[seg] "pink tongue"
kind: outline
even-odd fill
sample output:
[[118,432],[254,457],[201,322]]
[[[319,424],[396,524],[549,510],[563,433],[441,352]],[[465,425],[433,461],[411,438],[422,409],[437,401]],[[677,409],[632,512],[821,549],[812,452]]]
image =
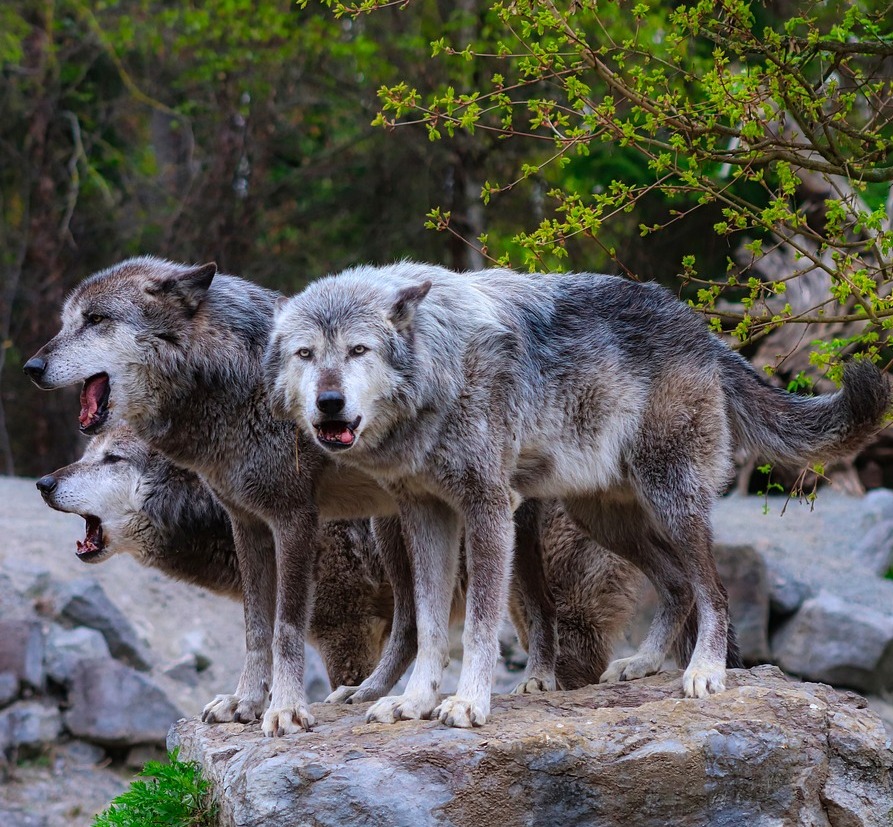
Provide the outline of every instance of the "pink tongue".
[[81,411],[79,417],[79,421],[81,425],[86,427],[93,420],[99,407],[100,400],[104,391],[106,377],[102,377],[93,380],[86,384],[83,389],[81,395]]
[[354,438],[353,434],[350,430],[346,429],[340,433],[339,438],[340,442],[344,444],[349,444],[353,442]]

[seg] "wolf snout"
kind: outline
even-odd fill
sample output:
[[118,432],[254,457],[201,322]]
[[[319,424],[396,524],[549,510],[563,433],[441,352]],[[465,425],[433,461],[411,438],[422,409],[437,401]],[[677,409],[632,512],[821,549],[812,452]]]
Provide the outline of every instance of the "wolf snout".
[[57,488],[58,480],[52,475],[46,475],[37,480],[36,485],[42,496],[46,497],[52,493]]
[[330,416],[340,413],[345,408],[345,399],[343,395],[340,391],[332,390],[322,391],[317,397],[316,404],[318,409],[323,413]]
[[23,370],[34,382],[39,384],[39,380],[41,379],[47,368],[47,361],[41,357],[35,356],[28,360],[23,366]]

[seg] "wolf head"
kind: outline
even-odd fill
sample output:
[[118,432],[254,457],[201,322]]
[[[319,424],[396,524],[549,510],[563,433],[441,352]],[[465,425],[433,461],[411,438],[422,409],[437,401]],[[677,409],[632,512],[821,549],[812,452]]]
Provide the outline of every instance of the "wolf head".
[[112,429],[91,441],[81,459],[37,480],[37,486],[46,503],[57,511],[81,515],[86,521],[85,539],[77,543],[77,557],[85,563],[98,563],[120,552],[128,552],[139,556],[141,546],[133,541],[146,495],[140,484],[149,460],[148,448],[125,427]]
[[413,346],[415,311],[431,288],[431,280],[407,281],[389,276],[400,269],[359,268],[315,282],[301,294],[279,304],[265,362],[267,389],[275,416],[295,420],[327,451],[340,452],[374,446],[393,424],[409,393],[409,377],[415,357]]
[[24,365],[24,370],[41,389],[52,389],[83,382],[79,420],[81,432],[93,435],[115,424],[143,403],[148,389],[140,379],[141,365],[161,359],[181,342],[217,271],[214,263],[197,266],[180,265],[152,257],[132,258],[93,275],[76,287],[64,304],[61,331]]

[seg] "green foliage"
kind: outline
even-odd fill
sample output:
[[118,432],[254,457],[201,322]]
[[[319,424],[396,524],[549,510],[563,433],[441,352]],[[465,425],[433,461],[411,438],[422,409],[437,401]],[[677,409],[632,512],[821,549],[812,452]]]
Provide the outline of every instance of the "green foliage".
[[115,798],[104,812],[96,816],[92,827],[186,827],[211,827],[215,822],[214,808],[209,802],[209,784],[201,776],[200,769],[196,763],[178,761],[176,748],[169,756],[169,763],[149,761],[139,775],[149,780],[137,780],[132,783],[130,789]]
[[[552,210],[536,224],[504,238],[488,231],[487,256],[497,262],[543,271],[578,265],[580,246],[596,246],[620,271],[629,271],[617,252],[618,240],[634,231],[651,240],[702,209],[717,217],[711,224],[716,242],[744,256],[727,256],[726,273],[701,273],[688,259],[676,273],[694,304],[743,344],[753,342],[786,324],[855,324],[858,331],[827,346],[823,366],[834,365],[844,350],[858,349],[877,360],[893,321],[890,274],[893,233],[884,205],[893,175],[893,123],[890,72],[883,68],[893,57],[887,3],[860,0],[851,4],[799,2],[785,19],[752,0],[690,0],[685,3],[578,0],[490,2],[473,37],[461,41],[441,36],[430,45],[444,82],[425,95],[411,77],[381,88],[377,124],[390,130],[411,125],[422,126],[432,141],[483,134],[526,147],[506,178],[486,181],[481,197],[490,204],[527,181],[541,181]],[[793,307],[784,296],[795,279],[818,272],[830,281],[826,294],[806,307]],[[803,267],[780,279],[758,275],[763,259],[782,248],[793,251]],[[388,0],[326,1],[339,17],[352,19],[394,4]],[[802,200],[818,180],[827,191],[807,212]],[[432,222],[437,229],[454,232],[448,219]],[[717,299],[729,296],[736,306],[722,308]],[[476,70],[469,84],[469,62]]]

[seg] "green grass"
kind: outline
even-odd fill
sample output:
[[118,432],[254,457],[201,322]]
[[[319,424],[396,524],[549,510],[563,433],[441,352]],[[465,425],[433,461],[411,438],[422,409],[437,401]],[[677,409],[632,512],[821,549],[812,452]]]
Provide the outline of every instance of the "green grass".
[[201,776],[200,767],[194,762],[183,762],[178,760],[176,749],[169,756],[169,763],[153,761],[147,762],[140,774],[141,778],[132,782],[130,789],[113,799],[108,808],[94,818],[93,827],[212,827],[216,823],[215,810],[209,799],[210,784]]

